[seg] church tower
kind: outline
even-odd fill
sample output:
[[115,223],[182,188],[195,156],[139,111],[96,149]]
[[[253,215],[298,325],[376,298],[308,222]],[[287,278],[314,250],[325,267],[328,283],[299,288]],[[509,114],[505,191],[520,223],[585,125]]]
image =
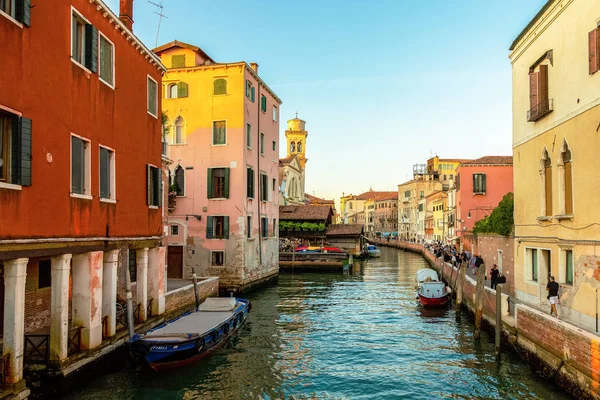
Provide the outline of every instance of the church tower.
[[288,125],[288,129],[284,132],[287,140],[287,158],[295,154],[297,155],[303,170],[307,160],[305,156],[306,148],[306,140],[308,133],[305,129],[306,122],[298,118],[298,114],[296,112],[296,118],[287,121]]

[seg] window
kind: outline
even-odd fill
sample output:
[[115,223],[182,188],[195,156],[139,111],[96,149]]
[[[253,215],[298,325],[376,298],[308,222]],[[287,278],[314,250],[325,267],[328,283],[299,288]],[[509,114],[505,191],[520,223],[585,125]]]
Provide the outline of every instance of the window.
[[473,193],[476,194],[485,194],[486,192],[486,174],[473,174]]
[[530,110],[528,111],[527,120],[530,122],[534,122],[540,119],[552,111],[551,103],[548,97],[548,65],[539,65],[536,72],[533,67],[529,74],[530,86]]
[[254,198],[254,171],[251,167],[247,167],[247,197],[250,198]]
[[51,287],[51,260],[41,260],[38,264],[38,289],[48,288]]
[[129,249],[128,256],[128,266],[131,282],[132,283],[136,282],[137,278],[137,261],[136,259],[137,253],[135,249]]
[[573,253],[572,250],[566,250],[565,252],[565,256],[566,276],[565,283],[572,285],[574,281],[573,257]]
[[247,148],[252,148],[252,137],[251,124],[247,124],[246,137],[246,142]]
[[425,196],[424,195],[424,191],[420,191],[420,198],[424,198]]
[[211,251],[211,266],[223,266],[224,264],[224,251]]
[[421,202],[418,206],[418,211],[421,212],[423,211],[423,205]]
[[563,185],[564,199],[564,214],[573,214],[573,191],[572,174],[571,153],[570,149],[565,140],[563,143],[563,151],[561,152],[562,170]]
[[26,186],[31,186],[31,146],[32,122],[30,119],[0,112],[0,182]]
[[265,217],[261,217],[261,237],[268,237],[268,218]]
[[98,44],[98,31],[94,26],[90,24],[79,14],[75,11],[72,12],[72,22],[71,33],[72,37],[71,48],[71,55],[72,59],[92,72],[97,72]]
[[148,105],[147,110],[152,116],[157,117],[158,113],[157,112],[158,108],[157,101],[157,82],[149,76],[147,78],[147,84],[148,96],[147,94]]
[[249,215],[247,217],[247,238],[251,238],[252,234],[252,217],[253,216]]
[[274,122],[277,122],[277,107],[275,106],[273,106],[273,113],[272,117]]
[[262,173],[261,172],[260,178],[261,176],[261,183],[260,187],[261,191],[261,200],[264,201],[268,201],[269,199],[268,182],[268,178],[266,174]]
[[208,199],[229,198],[229,182],[230,168],[209,168],[208,171],[208,184],[207,182]]
[[226,121],[213,121],[213,145],[225,145],[227,141],[226,128]]
[[599,59],[600,47],[599,49],[600,42],[599,37],[600,39],[600,28],[597,28],[589,32],[589,39],[588,43],[589,45],[589,52],[588,56],[589,64],[589,74],[592,75],[600,69],[600,63]]
[[302,152],[302,142],[298,142],[297,145],[297,150],[298,152]]
[[446,181],[447,181],[447,175],[443,175],[443,180]]
[[255,88],[253,84],[248,80],[246,80],[246,97],[250,99],[250,101],[254,102],[255,100]]
[[162,186],[161,171],[160,169],[156,167],[151,165],[147,165],[147,205],[152,206],[158,207],[162,205],[161,186]]
[[296,152],[295,151],[295,143],[293,140],[290,144],[290,153]]
[[276,236],[277,223],[277,219],[275,218],[274,217],[272,224],[272,233],[271,231],[272,236]]
[[184,98],[188,97],[188,84],[185,82],[180,82],[178,83],[177,84],[177,95],[176,97],[180,98]]
[[261,96],[261,110],[262,112],[266,112],[267,108],[267,100],[266,96],[262,95]]
[[90,142],[82,138],[75,136],[71,136],[71,193],[82,195],[90,195],[90,168],[91,164],[90,159]]
[[185,172],[184,168],[180,165],[176,168],[175,173],[175,179],[177,196],[185,196]]
[[229,239],[229,216],[209,216],[207,219],[207,228],[206,237],[210,239]]
[[177,98],[178,89],[177,84],[173,83],[169,85],[168,86],[168,98]]
[[101,146],[99,150],[100,154],[100,199],[109,199],[114,200],[116,199],[115,192],[115,155],[113,150]]
[[276,187],[276,180],[274,177],[272,180],[272,190],[275,191]]
[[542,156],[541,165],[541,169],[540,173],[542,181],[542,189],[543,193],[542,200],[543,205],[542,209],[543,215],[548,216],[552,216],[552,169],[551,160],[546,149],[545,148]]
[[100,41],[99,58],[99,78],[110,86],[114,88],[114,45],[106,38],[101,33],[99,43]]
[[265,134],[261,132],[260,135],[260,151],[261,155],[265,156]]
[[449,176],[449,180],[453,180],[454,179],[454,175],[450,174]]
[[537,249],[531,249],[530,253],[531,255],[531,280],[533,281],[537,281],[538,279],[538,264]]
[[410,198],[411,196],[411,192],[412,191],[408,190],[404,192],[404,197],[406,198]]
[[184,130],[184,121],[183,119],[180,115],[175,121],[175,127],[174,144],[183,144],[185,143],[183,130]]
[[275,151],[276,151],[276,142],[274,139],[272,142],[272,150]]
[[213,95],[223,95],[227,94],[227,83],[226,79],[220,78],[216,79],[213,83]]
[[179,234],[179,226],[177,225],[171,225],[171,235],[176,236]]
[[185,67],[185,55],[172,55],[171,60],[171,68],[181,68]]

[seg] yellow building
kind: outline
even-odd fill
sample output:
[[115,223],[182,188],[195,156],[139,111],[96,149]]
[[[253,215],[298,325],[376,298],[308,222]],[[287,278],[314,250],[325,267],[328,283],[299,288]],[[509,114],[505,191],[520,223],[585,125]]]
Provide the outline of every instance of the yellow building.
[[[414,179],[398,185],[398,234],[400,239],[411,240],[419,240],[425,238],[424,225],[424,215],[419,214],[425,211],[419,208],[419,202],[433,192],[441,190],[443,184],[438,180],[433,180],[428,174],[416,174]],[[423,220],[423,225],[418,222]]]
[[456,169],[460,164],[472,160],[460,159],[440,159],[437,155],[427,160],[427,170],[430,176],[440,181],[444,186],[444,190],[448,190],[452,185],[455,179],[456,175]]
[[549,276],[553,275],[561,287],[559,312],[560,318],[588,328],[595,328],[596,292],[600,287],[600,256],[598,250],[600,243],[600,210],[596,188],[600,186],[600,175],[595,167],[598,163],[600,107],[599,34],[600,2],[589,0],[550,0],[515,40],[510,48],[513,82],[513,127],[515,223],[515,292],[519,299],[547,310],[546,287]]
[[440,192],[430,198],[432,199],[433,227],[433,234],[434,240],[444,241],[447,237],[447,227],[445,221],[445,211],[447,207],[447,196],[445,192]]

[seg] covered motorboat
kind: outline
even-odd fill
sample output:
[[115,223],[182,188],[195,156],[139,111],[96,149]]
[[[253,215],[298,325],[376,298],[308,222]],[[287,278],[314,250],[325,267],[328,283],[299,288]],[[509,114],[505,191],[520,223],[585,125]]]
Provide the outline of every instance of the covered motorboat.
[[366,252],[368,256],[368,257],[377,258],[381,256],[381,251],[374,245],[367,245],[366,248]]
[[417,295],[420,302],[423,306],[442,306],[447,304],[450,298],[450,291],[443,281],[439,280],[437,272],[429,268],[418,270],[416,275],[417,289]]
[[250,309],[249,300],[237,298],[208,298],[195,311],[187,313],[178,318],[167,322],[143,334],[135,335],[129,343],[132,356],[136,359],[143,361],[156,371],[178,367],[195,361],[205,356],[227,341],[232,334],[243,324]]

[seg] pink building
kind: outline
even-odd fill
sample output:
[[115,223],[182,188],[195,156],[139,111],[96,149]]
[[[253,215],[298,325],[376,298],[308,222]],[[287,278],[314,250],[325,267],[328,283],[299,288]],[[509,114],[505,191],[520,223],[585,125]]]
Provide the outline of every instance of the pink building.
[[489,215],[502,199],[505,194],[513,191],[513,171],[512,156],[485,156],[478,159],[462,163],[458,166],[456,183],[457,189],[456,199],[457,215],[457,236],[461,246],[466,250],[473,251],[472,232],[475,222],[484,218]]

